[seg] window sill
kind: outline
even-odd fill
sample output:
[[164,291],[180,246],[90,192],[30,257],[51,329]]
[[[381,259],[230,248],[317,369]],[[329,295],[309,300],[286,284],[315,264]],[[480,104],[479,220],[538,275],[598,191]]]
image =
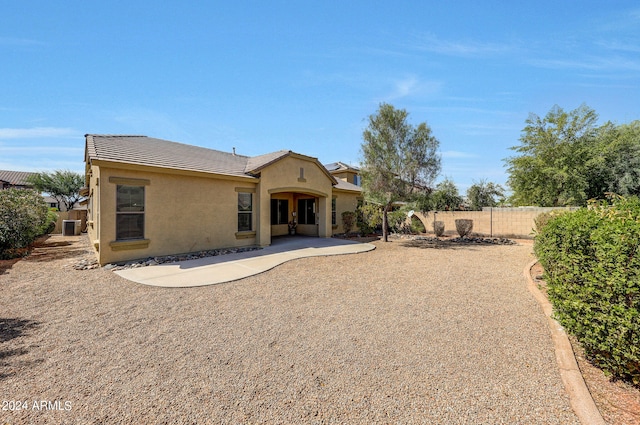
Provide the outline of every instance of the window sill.
[[149,247],[150,240],[146,239],[140,239],[138,240],[114,241],[110,242],[110,246],[113,251],[131,250],[140,249],[145,249]]
[[239,232],[236,232],[235,235],[236,239],[244,239],[255,238],[256,236],[256,231],[243,231]]

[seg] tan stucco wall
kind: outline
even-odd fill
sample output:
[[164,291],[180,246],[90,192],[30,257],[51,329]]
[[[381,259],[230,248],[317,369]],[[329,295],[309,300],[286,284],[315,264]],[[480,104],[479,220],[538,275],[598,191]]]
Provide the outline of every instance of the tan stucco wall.
[[[110,168],[103,166],[100,170],[99,197],[101,218],[99,229],[90,232],[92,239],[99,240],[99,260],[101,264],[124,261],[132,259],[228,247],[248,246],[256,243],[255,234],[241,235],[246,237],[237,237],[238,218],[237,195],[238,191],[256,191],[256,184],[251,182],[219,179],[207,177]],[[115,208],[117,183],[110,182],[111,177],[148,180],[149,184],[145,186],[145,225],[144,236],[149,242],[147,247],[132,249],[124,249],[116,243],[115,225],[116,217]],[[256,230],[256,204],[254,195],[253,229]]]
[[357,173],[352,171],[336,171],[338,172],[333,172],[332,175],[337,179],[339,179],[347,182],[353,184],[355,184],[355,177]]
[[[89,190],[91,196],[88,231],[90,239],[96,248],[99,262],[105,264],[143,258],[221,248],[271,244],[271,236],[288,234],[288,225],[271,226],[271,199],[289,199],[288,218],[292,218],[292,212],[297,210],[297,199],[302,198],[316,199],[317,225],[298,225],[297,233],[323,237],[342,232],[341,215],[342,211],[355,211],[359,193],[334,189],[331,178],[316,160],[294,154],[260,170],[259,179],[227,177],[154,168],[106,163],[94,164],[90,167]],[[145,187],[145,219],[144,240],[131,243],[116,241],[116,189],[118,184],[131,184],[139,183]],[[237,233],[238,222],[237,192],[253,192],[253,232]],[[331,225],[331,200],[334,195],[337,201],[337,227]],[[301,178],[301,167],[304,171]]]
[[[332,230],[333,234],[339,234],[344,233],[344,230],[342,222],[342,213],[347,211],[356,212],[358,203],[358,199],[362,199],[362,195],[360,193],[337,190],[334,189],[333,196],[336,200],[336,224]],[[354,221],[354,227],[350,230],[354,232],[358,230],[356,223]]]
[[87,231],[90,241],[94,246],[98,243],[99,237],[99,194],[100,188],[99,184],[100,178],[100,168],[96,166],[88,167],[87,173],[89,176],[88,180],[89,196],[90,199],[87,208]]
[[[316,235],[322,237],[331,237],[331,204],[330,199],[333,187],[331,179],[319,163],[311,158],[300,156],[294,154],[266,167],[260,171],[260,182],[257,196],[261,207],[258,215],[259,239],[259,244],[265,246],[271,244],[270,207],[271,198],[286,193],[300,195],[304,194],[317,198],[317,208],[319,220],[317,227],[304,225],[299,225],[296,231],[300,234]],[[295,195],[289,207],[293,211],[297,210],[297,198]]]

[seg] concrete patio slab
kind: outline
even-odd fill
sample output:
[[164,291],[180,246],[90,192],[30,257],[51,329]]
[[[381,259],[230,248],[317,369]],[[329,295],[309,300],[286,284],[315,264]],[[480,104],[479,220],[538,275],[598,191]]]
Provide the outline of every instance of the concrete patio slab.
[[371,244],[333,238],[317,238],[300,236],[290,237],[274,238],[271,245],[260,250],[217,256],[185,261],[116,271],[115,273],[128,280],[146,285],[164,287],[191,287],[211,285],[237,280],[264,272],[286,262],[305,257],[355,254],[374,250],[375,246]]

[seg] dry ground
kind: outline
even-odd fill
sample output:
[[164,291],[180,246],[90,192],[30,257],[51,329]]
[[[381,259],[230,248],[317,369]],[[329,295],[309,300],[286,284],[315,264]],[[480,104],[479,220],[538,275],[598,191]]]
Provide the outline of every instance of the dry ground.
[[90,252],[85,239],[53,237],[33,255],[0,272],[0,392],[3,402],[0,423],[406,423],[546,423],[577,424],[561,382],[545,317],[526,288],[522,269],[532,258],[530,245],[504,246],[465,246],[436,249],[400,241],[388,243],[376,242],[377,250],[363,254],[295,260],[260,275],[222,285],[180,289],[158,288],[135,284],[103,269],[76,271],[71,265]]

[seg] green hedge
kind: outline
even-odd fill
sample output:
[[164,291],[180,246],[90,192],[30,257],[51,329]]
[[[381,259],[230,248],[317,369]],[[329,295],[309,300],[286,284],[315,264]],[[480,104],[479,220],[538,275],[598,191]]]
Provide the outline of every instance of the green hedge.
[[0,259],[12,258],[20,255],[21,249],[26,247],[30,244],[39,236],[47,233],[53,220],[54,225],[57,216],[49,212],[48,208],[41,195],[32,190],[18,189],[0,190]]
[[545,270],[549,297],[554,307],[556,318],[570,333],[574,334],[584,347],[588,356],[606,372],[618,377],[630,380],[638,386],[640,382],[640,199],[616,197],[610,202],[591,203],[589,207],[552,217],[536,234],[534,250]]

